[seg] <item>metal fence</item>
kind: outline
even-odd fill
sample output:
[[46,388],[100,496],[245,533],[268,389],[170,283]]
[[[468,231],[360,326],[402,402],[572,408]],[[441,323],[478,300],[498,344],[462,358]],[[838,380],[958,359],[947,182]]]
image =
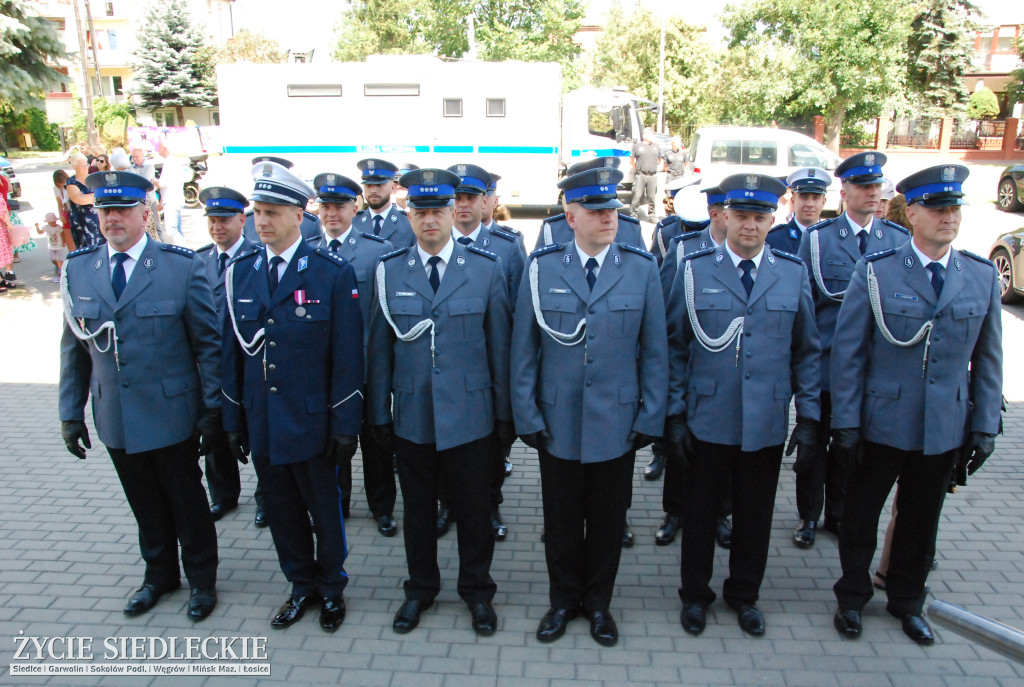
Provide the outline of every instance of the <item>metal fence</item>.
[[887,138],[887,147],[904,147],[920,149],[938,148],[941,125],[941,119],[935,118],[900,118],[893,121],[892,125]]

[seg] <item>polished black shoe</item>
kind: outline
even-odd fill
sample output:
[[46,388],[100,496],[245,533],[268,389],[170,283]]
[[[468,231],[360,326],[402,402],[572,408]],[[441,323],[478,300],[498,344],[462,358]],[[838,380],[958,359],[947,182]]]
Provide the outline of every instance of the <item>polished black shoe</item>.
[[490,636],[494,634],[497,628],[497,616],[490,601],[479,601],[469,605],[472,618],[472,625],[475,632],[481,636]]
[[814,545],[815,539],[815,532],[817,525],[816,521],[801,520],[799,524],[795,529],[792,536],[794,544],[799,548],[805,549],[810,548]]
[[753,636],[762,636],[765,632],[765,623],[763,615],[754,605],[748,604],[743,604],[737,610],[737,614],[739,625],[744,632]]
[[144,583],[130,598],[123,610],[124,615],[135,616],[143,614],[155,606],[163,594],[168,593],[180,588],[180,582],[169,585],[157,585],[148,583]]
[[718,519],[717,544],[724,549],[731,549],[732,531],[732,524],[730,515]]
[[833,622],[836,629],[841,636],[852,639],[860,637],[862,630],[862,621],[860,611],[854,610],[837,610],[834,616]]
[[336,597],[323,597],[319,618],[320,627],[325,631],[329,632],[333,632],[343,623],[346,613],[346,609],[343,597],[339,595]]
[[706,624],[707,605],[700,603],[691,603],[689,604],[684,604],[680,617],[682,626],[685,631],[692,635],[699,635],[705,630]]
[[665,457],[662,455],[654,454],[653,458],[644,471],[644,479],[650,481],[654,481],[661,478],[665,467]]
[[380,534],[386,537],[391,537],[395,536],[398,530],[397,523],[391,514],[385,514],[376,518],[377,522],[377,528]]
[[504,460],[504,475],[506,478],[510,477],[513,471],[513,465],[509,458],[506,457]]
[[674,540],[680,526],[680,516],[671,514],[666,514],[660,527],[656,532],[655,541],[656,545],[661,546],[665,546],[671,544]]
[[507,536],[508,529],[499,512],[495,511],[490,515],[491,525],[494,533],[495,541],[504,541]]
[[271,622],[271,626],[275,628],[285,628],[297,622],[304,614],[306,607],[312,602],[312,598],[307,596],[299,596],[293,595],[281,606]]
[[439,538],[447,534],[454,519],[451,509],[446,505],[442,503],[439,508],[437,518],[436,527],[437,537]]
[[269,523],[265,511],[261,508],[257,508],[254,520],[255,527],[259,528],[263,528],[267,527]]
[[622,548],[630,548],[635,544],[634,535],[628,522],[628,519],[624,523],[622,538]]
[[201,621],[210,615],[216,606],[217,600],[216,590],[212,588],[192,588],[188,605],[187,616],[194,621]]
[[909,614],[901,614],[895,611],[892,606],[887,604],[886,609],[893,616],[901,620],[902,628],[903,632],[911,639],[916,642],[923,645],[930,645],[934,643],[934,636],[930,627],[926,620],[921,615]]
[[550,608],[545,614],[540,622],[536,634],[537,639],[542,642],[553,642],[562,636],[565,632],[568,622],[578,617],[579,613],[578,609]]
[[617,643],[618,637],[617,625],[608,611],[594,611],[587,614],[591,624],[590,631],[591,636],[600,644],[604,646],[613,646]]
[[210,513],[214,521],[219,521],[223,516],[237,508],[237,503],[233,504],[213,504],[210,508]]
[[396,614],[393,621],[393,629],[396,633],[403,634],[410,632],[418,626],[421,613],[429,608],[433,605],[433,601],[422,601],[414,599],[406,599]]

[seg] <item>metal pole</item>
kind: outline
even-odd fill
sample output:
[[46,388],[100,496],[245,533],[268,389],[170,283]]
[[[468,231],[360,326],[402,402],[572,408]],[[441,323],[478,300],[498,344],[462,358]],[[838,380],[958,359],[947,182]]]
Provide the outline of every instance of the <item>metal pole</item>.
[[88,69],[88,60],[86,44],[79,11],[78,0],[73,0],[75,13],[76,27],[79,45],[79,54],[82,68],[85,94],[84,98],[88,143],[92,146],[100,144],[96,129],[92,105],[92,92]]
[[937,600],[928,605],[928,616],[939,624],[976,643],[984,646],[1014,661],[1024,664],[1024,632],[1010,626],[972,612],[966,609],[943,601]]
[[89,30],[92,40],[92,48],[95,72],[96,72],[98,92],[99,97],[103,97],[103,86],[97,49],[97,38],[93,23],[90,7],[89,0],[84,0],[84,2]]

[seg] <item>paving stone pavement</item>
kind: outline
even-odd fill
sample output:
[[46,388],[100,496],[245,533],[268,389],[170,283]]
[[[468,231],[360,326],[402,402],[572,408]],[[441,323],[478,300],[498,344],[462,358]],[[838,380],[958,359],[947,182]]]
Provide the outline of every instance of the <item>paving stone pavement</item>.
[[[319,630],[315,611],[286,631],[272,631],[268,621],[290,590],[278,566],[269,531],[253,528],[254,470],[243,466],[242,506],[218,523],[220,554],[219,605],[209,619],[195,625],[185,617],[186,589],[168,595],[151,613],[128,619],[120,610],[143,576],[135,524],[107,455],[97,441],[84,462],[65,452],[58,430],[55,343],[26,337],[56,336],[60,324],[57,303],[31,271],[45,272],[45,256],[28,254],[19,269],[32,288],[0,300],[0,338],[19,342],[0,349],[0,657],[0,683],[24,685],[148,684],[203,685],[323,684],[401,686],[583,687],[593,685],[735,685],[880,686],[927,685],[1017,687],[1024,684],[1024,668],[937,626],[937,644],[926,649],[911,642],[884,609],[884,597],[876,597],[865,610],[865,634],[859,641],[843,641],[832,628],[833,585],[839,570],[835,538],[823,532],[813,550],[798,551],[789,540],[795,522],[794,479],[786,460],[779,486],[768,567],[760,604],[767,621],[767,634],[758,640],[743,635],[732,612],[720,601],[712,607],[706,632],[696,639],[679,627],[679,546],[656,547],[652,539],[661,517],[661,483],[641,479],[650,451],[638,455],[630,520],[638,543],[623,553],[612,611],[621,632],[617,647],[601,648],[590,638],[586,620],[573,621],[563,639],[541,645],[533,635],[547,604],[539,475],[535,453],[518,442],[513,452],[515,471],[506,484],[503,512],[510,529],[508,541],[497,543],[492,571],[498,586],[499,633],[482,639],[472,632],[468,611],[455,592],[457,557],[454,531],[438,542],[444,588],[435,607],[424,614],[420,628],[407,635],[393,634],[389,623],[402,598],[405,563],[402,537],[381,538],[366,508],[358,459],[352,517],[346,525],[350,548],[346,623],[332,636]],[[940,528],[936,570],[929,578],[933,596],[1024,628],[1024,467],[1024,402],[1012,400],[996,454],[964,489],[947,499]],[[104,637],[267,637],[270,677],[30,677],[8,673],[18,635],[93,637],[100,655]],[[719,590],[727,570],[727,552],[718,551],[714,587]],[[401,521],[401,498],[395,515]]]

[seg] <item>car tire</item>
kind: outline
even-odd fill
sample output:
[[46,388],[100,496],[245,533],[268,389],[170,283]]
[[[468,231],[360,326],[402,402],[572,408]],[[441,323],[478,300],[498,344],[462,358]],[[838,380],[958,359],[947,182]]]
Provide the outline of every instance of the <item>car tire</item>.
[[1010,177],[1006,177],[1000,180],[998,188],[997,204],[1002,211],[1013,212],[1020,211],[1023,207],[1018,196],[1017,191],[1016,183],[1014,179]]
[[1011,304],[1020,302],[1021,298],[1013,289],[1014,275],[1013,260],[1009,253],[1003,248],[998,248],[991,254],[991,259],[995,267],[999,281],[1001,302],[1004,304]]

